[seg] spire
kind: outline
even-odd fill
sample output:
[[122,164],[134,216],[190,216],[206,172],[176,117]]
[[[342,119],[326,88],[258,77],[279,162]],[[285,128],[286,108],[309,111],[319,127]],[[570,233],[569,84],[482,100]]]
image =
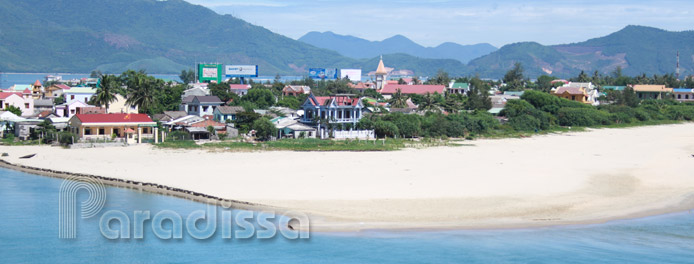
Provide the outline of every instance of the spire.
[[376,71],[376,75],[387,75],[387,71],[386,70],[383,61],[382,56],[381,54],[381,58],[378,67]]

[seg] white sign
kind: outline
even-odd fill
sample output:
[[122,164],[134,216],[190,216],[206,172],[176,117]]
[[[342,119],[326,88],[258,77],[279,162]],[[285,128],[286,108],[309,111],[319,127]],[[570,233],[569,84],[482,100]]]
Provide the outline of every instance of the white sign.
[[256,65],[226,65],[225,68],[225,75],[228,77],[257,77],[258,73],[258,66]]
[[217,78],[218,76],[218,69],[216,68],[203,68],[202,71],[202,77],[205,78]]
[[350,81],[357,82],[361,81],[362,74],[362,70],[360,69],[341,69],[340,72],[340,78],[343,79],[346,77],[348,77]]

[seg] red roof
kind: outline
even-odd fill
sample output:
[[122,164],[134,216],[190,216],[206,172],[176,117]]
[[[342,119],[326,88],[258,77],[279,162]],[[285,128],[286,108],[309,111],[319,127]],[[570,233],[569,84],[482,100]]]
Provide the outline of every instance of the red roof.
[[33,92],[27,88],[21,93],[24,94],[30,94]]
[[5,99],[14,94],[15,95],[16,95],[21,97],[22,95],[21,93],[17,92],[0,92],[0,99]]
[[68,90],[72,87],[70,87],[64,84],[56,84],[55,86],[63,90]]
[[445,85],[406,85],[392,84],[388,84],[379,92],[382,94],[395,94],[399,88],[403,94],[416,94],[423,95],[427,93],[431,93],[431,94],[435,93],[443,94],[445,90]]
[[191,127],[203,127],[205,128],[209,126],[218,127],[222,126],[226,126],[225,124],[221,123],[211,120],[203,120],[205,121],[198,122],[191,125]]
[[231,84],[229,85],[231,90],[245,90],[250,89],[250,85],[244,84]]
[[138,123],[153,122],[149,116],[145,114],[134,114],[116,113],[111,114],[80,114],[74,115],[83,123]]
[[37,79],[33,86],[42,86],[41,82],[38,80]]
[[358,98],[353,98],[346,96],[340,96],[332,97],[326,96],[323,96],[319,97],[315,97],[317,102],[311,102],[315,105],[321,105],[325,106],[325,105],[329,104],[331,99],[335,99],[337,105],[340,106],[353,106],[357,104],[359,100]]

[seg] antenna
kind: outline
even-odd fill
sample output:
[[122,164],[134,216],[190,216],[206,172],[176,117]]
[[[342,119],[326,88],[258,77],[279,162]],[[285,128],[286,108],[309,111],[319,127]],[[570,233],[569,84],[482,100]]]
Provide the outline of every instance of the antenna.
[[676,73],[676,78],[678,81],[680,76],[680,72],[679,55],[679,51],[677,51],[677,56]]

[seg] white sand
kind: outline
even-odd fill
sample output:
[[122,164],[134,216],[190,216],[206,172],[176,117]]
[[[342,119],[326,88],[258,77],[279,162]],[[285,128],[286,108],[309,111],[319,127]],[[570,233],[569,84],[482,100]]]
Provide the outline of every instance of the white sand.
[[[446,147],[388,152],[215,152],[180,150],[162,150],[145,145],[125,148],[73,149],[40,146],[22,147],[0,147],[0,152],[8,152],[11,156],[5,158],[8,162],[36,167],[156,183],[195,191],[225,198],[264,204],[310,213],[314,230],[349,230],[371,228],[450,228],[518,227],[600,222],[612,219],[635,217],[694,208],[694,123],[622,129],[602,129],[589,132],[563,134],[520,139],[482,140],[468,142],[476,146]],[[38,152],[35,158],[20,161],[17,157]]]

